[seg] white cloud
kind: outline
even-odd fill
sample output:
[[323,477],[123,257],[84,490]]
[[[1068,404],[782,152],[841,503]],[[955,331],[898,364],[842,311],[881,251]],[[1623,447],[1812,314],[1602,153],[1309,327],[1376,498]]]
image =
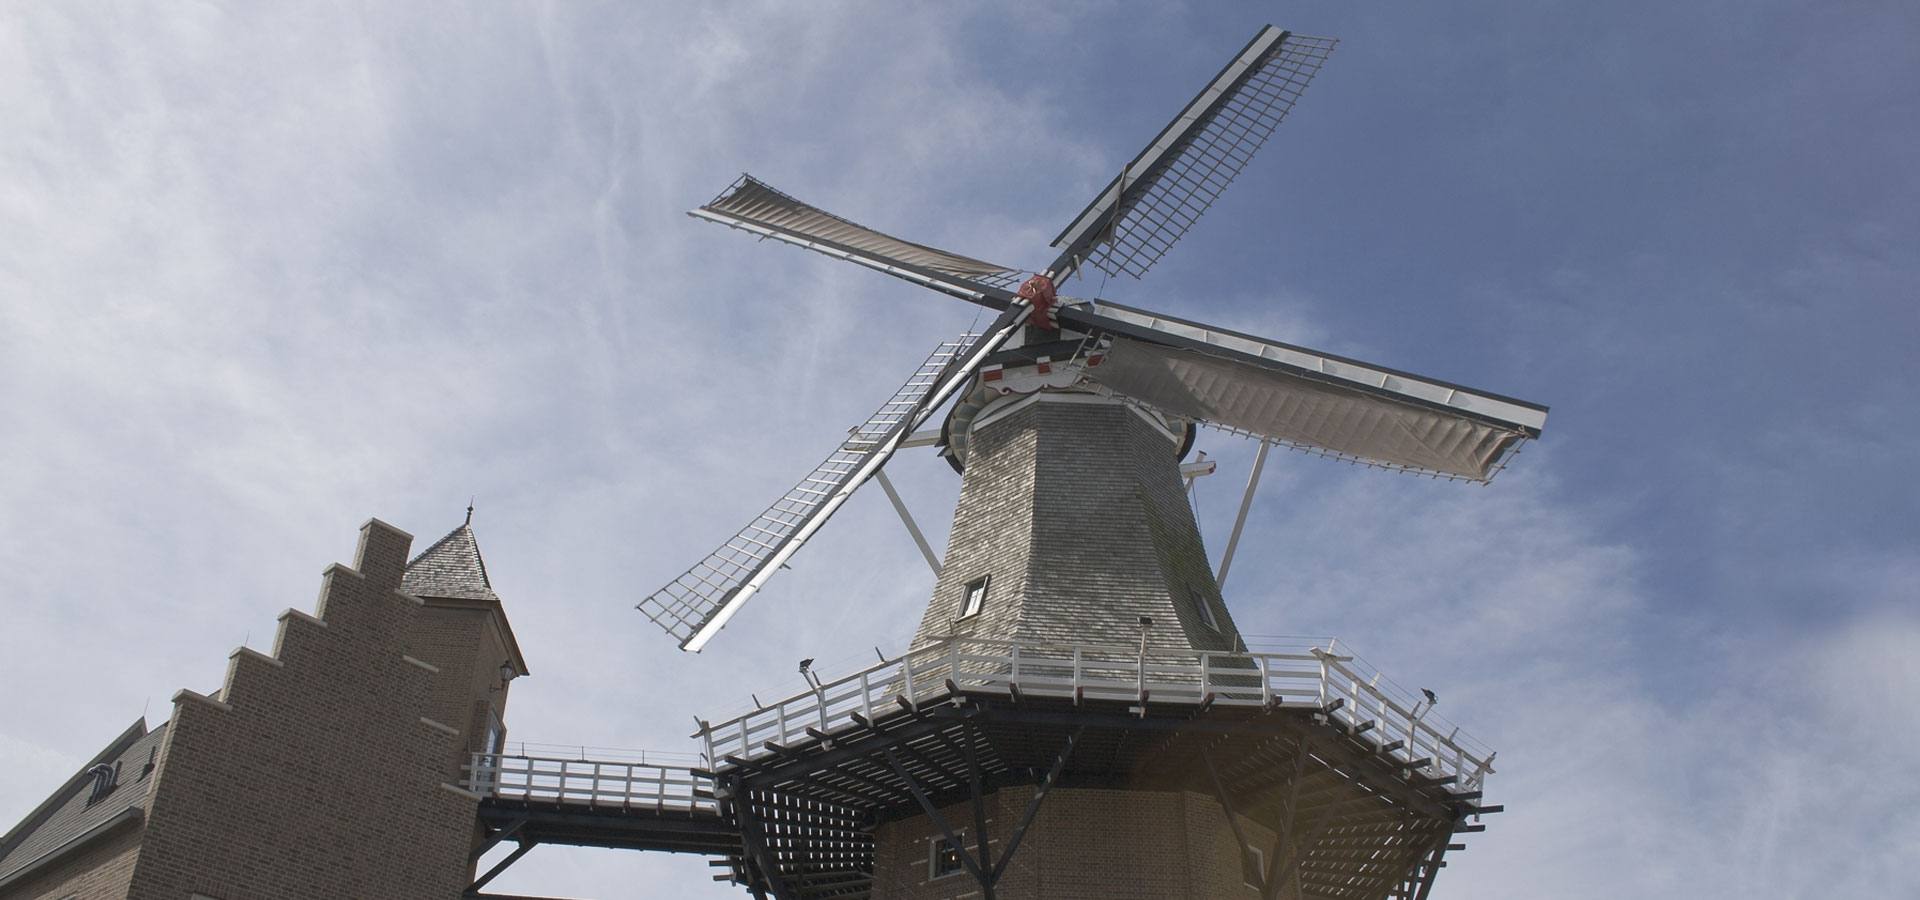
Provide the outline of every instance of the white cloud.
[[[798,656],[842,672],[902,643],[932,582],[880,495],[861,493],[706,655],[679,655],[629,607],[756,512],[886,396],[930,347],[974,319],[975,309],[681,216],[745,168],[847,217],[981,257],[1034,266],[1056,226],[1146,135],[1110,139],[1080,91],[1164,62],[1197,80],[1213,63],[1183,55],[1190,31],[1170,30],[1154,55],[1069,46],[1093,25],[1188,22],[1192,15],[1053,6],[983,23],[972,9],[762,4],[610,11],[571,6],[360,9],[19,7],[0,18],[0,529],[1,648],[18,681],[0,700],[0,823],[18,819],[147,704],[158,721],[174,688],[214,686],[234,643],[266,646],[279,608],[309,605],[321,567],[349,554],[352,527],[371,513],[433,539],[477,492],[480,538],[536,676],[514,687],[515,738],[684,749],[690,724],[796,688]],[[1910,656],[1916,623],[1881,611],[1911,606],[1914,556],[1882,546],[1824,547],[1809,559],[1737,543],[1685,545],[1725,570],[1796,573],[1831,590],[1836,621],[1755,608],[1752,623],[1676,608],[1663,548],[1635,536],[1656,485],[1582,485],[1581,446],[1609,392],[1627,385],[1628,335],[1686,345],[1676,319],[1633,320],[1618,308],[1658,286],[1566,264],[1553,311],[1515,315],[1516,327],[1555,333],[1531,352],[1517,336],[1488,352],[1575,373],[1582,404],[1491,488],[1447,485],[1276,454],[1228,593],[1246,631],[1339,633],[1403,683],[1439,689],[1446,712],[1502,751],[1492,799],[1511,806],[1447,871],[1440,897],[1870,895],[1912,880],[1898,864],[1920,848],[1904,820],[1920,697]],[[1215,296],[1156,280],[1165,311],[1370,358],[1379,336],[1333,332],[1333,301],[1249,284]],[[723,895],[700,860],[541,849],[494,887],[593,896],[618,883],[660,896]],[[1703,499],[1734,520],[1759,516],[1786,469],[1778,457],[1700,477]],[[943,463],[910,454],[889,470],[938,544],[958,485]],[[1252,448],[1208,436],[1223,472],[1200,489],[1216,554]],[[1910,431],[1864,445],[1844,436],[1820,445],[1818,469],[1896,465]],[[1857,295],[1899,282],[1903,269],[1819,256],[1796,277],[1816,286],[1858,268]],[[1208,240],[1264,225],[1273,202],[1210,213]],[[1845,409],[1846,436],[1871,435],[1905,407],[1876,401]],[[1794,501],[1810,529],[1829,521],[1814,483]],[[1779,328],[1813,330],[1790,310]]]

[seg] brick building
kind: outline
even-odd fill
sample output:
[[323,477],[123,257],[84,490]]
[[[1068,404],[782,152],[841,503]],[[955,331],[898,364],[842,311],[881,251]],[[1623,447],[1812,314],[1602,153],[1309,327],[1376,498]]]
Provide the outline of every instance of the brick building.
[[471,883],[478,798],[458,787],[470,751],[500,747],[509,682],[527,670],[467,522],[408,562],[412,536],[377,519],[363,525],[353,566],[329,566],[314,614],[289,609],[282,615],[271,655],[243,647],[232,652],[224,684],[212,694],[178,691],[171,720],[150,729],[143,719],[132,724],[0,840],[0,900],[363,898],[456,897]]

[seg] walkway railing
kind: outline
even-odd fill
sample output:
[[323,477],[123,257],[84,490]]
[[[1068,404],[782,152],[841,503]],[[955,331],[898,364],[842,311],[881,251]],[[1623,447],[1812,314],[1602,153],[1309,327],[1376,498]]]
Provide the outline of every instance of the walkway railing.
[[765,743],[785,744],[808,739],[807,728],[830,731],[853,724],[855,713],[870,720],[895,708],[897,697],[920,702],[945,697],[949,678],[962,690],[1017,691],[1024,696],[1130,701],[1147,705],[1197,705],[1209,698],[1214,706],[1322,709],[1349,729],[1363,730],[1379,745],[1399,744],[1390,754],[1429,778],[1453,777],[1461,790],[1479,790],[1495,754],[1449,725],[1432,721],[1417,701],[1408,703],[1379,688],[1379,673],[1363,671],[1353,658],[1316,646],[1297,653],[1226,653],[1169,654],[1158,650],[1106,645],[1041,645],[951,637],[721,723],[700,723],[707,761],[722,764],[730,757],[751,761],[771,754]]
[[606,808],[717,812],[710,781],[685,766],[479,753],[472,754],[462,786],[485,797]]

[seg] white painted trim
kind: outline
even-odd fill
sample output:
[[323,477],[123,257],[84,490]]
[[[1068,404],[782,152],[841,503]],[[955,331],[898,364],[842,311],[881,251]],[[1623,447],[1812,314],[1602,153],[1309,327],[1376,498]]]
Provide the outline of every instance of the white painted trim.
[[441,671],[438,667],[409,655],[402,655],[402,660],[407,663],[424,669],[431,673],[437,674]]
[[173,696],[171,701],[177,705],[184,699],[196,701],[230,713],[232,709],[230,704],[199,693],[192,690],[181,688]]
[[336,574],[344,574],[349,575],[358,580],[365,580],[366,576],[356,569],[343,563],[335,563],[329,565],[323,571],[323,576],[330,576]]
[[364,530],[371,526],[377,525],[389,531],[406,538],[410,541],[415,537],[411,533],[399,528],[376,517],[372,517],[362,524],[361,529]]
[[[936,873],[936,862],[939,847],[947,842],[943,834],[936,834],[929,837],[927,857],[927,880],[930,882],[967,874],[967,869],[964,863],[960,864],[952,871],[944,873]],[[965,829],[954,829],[955,838],[961,843],[955,850],[962,854],[967,853],[965,842],[967,833]]]
[[237,648],[229,654],[229,658],[233,659],[243,655],[248,656],[276,667],[284,667],[284,661],[247,646],[242,646]]
[[314,615],[295,608],[287,608],[278,618],[283,621],[290,617],[301,619],[310,624],[324,628],[328,627],[324,620]]
[[1165,420],[1135,404],[1100,394],[1064,391],[1060,392],[1040,392],[1017,396],[1009,395],[990,402],[979,412],[968,427],[969,439],[982,429],[1036,403],[1065,403],[1119,406],[1130,410],[1171,442],[1179,443],[1184,435],[1170,427]]

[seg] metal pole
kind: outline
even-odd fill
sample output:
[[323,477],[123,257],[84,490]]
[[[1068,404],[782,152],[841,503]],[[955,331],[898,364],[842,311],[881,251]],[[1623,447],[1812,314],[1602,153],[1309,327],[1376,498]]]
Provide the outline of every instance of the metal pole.
[[883,470],[879,469],[874,471],[874,477],[889,499],[936,577],[941,574],[942,568],[930,545],[910,514],[902,499]]
[[1229,571],[1266,459],[1271,446],[1270,442],[1263,440],[1259,447],[1230,536],[1227,542],[1216,578],[1217,584],[1222,590]]

